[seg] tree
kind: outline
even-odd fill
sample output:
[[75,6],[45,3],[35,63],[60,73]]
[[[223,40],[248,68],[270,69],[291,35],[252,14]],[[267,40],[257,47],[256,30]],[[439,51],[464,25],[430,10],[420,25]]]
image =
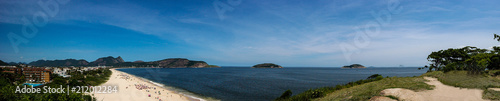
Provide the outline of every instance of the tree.
[[490,62],[488,66],[487,67],[488,70],[495,70],[500,69],[500,54],[496,53],[492,53],[492,54],[490,58]]
[[494,39],[495,39],[500,42],[500,36],[496,34],[494,34]]
[[487,53],[482,53],[484,54],[478,54],[473,56],[469,59],[466,60],[465,62],[466,62],[468,66],[467,66],[468,68],[467,69],[470,73],[475,74],[479,74],[486,69],[491,61],[490,59],[492,55]]
[[[492,50],[482,49],[475,47],[470,46],[466,46],[466,47],[454,49],[451,48],[446,50],[441,50],[433,52],[429,55],[427,59],[431,62],[430,66],[423,67],[425,68],[429,68],[429,72],[434,70],[439,71],[444,71],[444,72],[456,70],[466,70],[473,74],[477,74],[487,69],[490,70],[500,69],[500,47],[494,46]],[[494,34],[494,39],[500,42],[500,35]]]

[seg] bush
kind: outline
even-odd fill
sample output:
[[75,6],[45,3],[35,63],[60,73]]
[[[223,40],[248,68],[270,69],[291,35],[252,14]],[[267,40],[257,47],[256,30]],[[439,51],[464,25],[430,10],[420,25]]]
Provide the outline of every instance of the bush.
[[352,87],[354,86],[363,84],[375,81],[378,81],[383,79],[383,76],[379,74],[375,74],[370,76],[367,79],[363,80],[359,80],[354,82],[350,82],[346,84],[342,85],[337,85],[334,87],[324,87],[315,89],[311,89],[297,95],[285,98],[285,97],[282,96],[289,93],[287,93],[288,91],[291,96],[291,92],[292,91],[288,90],[283,93],[284,94],[275,100],[296,101],[308,101],[312,99],[323,97],[332,92],[343,89]]
[[291,97],[292,95],[292,91],[290,90],[285,91],[279,98],[278,98],[275,100],[287,99]]
[[500,100],[500,91],[488,90],[490,89],[486,90],[483,92],[483,99],[498,100]]

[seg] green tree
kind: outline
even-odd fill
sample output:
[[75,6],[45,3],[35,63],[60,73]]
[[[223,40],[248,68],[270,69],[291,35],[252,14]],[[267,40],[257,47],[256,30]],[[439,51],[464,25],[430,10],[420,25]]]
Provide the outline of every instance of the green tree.
[[[456,70],[466,70],[473,74],[477,74],[487,69],[490,70],[500,69],[500,47],[494,46],[492,50],[482,49],[475,47],[470,46],[466,46],[466,47],[454,49],[452,48],[445,50],[441,50],[433,52],[429,55],[427,59],[431,62],[430,66],[426,66],[423,68],[429,68],[429,71],[444,71],[444,72]],[[494,34],[494,39],[500,42],[500,35]]]
[[469,60],[468,58],[465,62],[468,64],[467,68],[468,66],[468,71],[474,74],[479,74],[486,69],[486,68],[489,64],[491,60],[490,59],[492,55],[487,53],[482,53],[484,54],[479,54],[472,56]]
[[500,36],[496,34],[494,34],[494,39],[495,39],[500,42]]
[[488,66],[487,67],[488,70],[495,70],[500,69],[500,55],[497,53],[492,53],[491,57],[490,58],[490,62]]

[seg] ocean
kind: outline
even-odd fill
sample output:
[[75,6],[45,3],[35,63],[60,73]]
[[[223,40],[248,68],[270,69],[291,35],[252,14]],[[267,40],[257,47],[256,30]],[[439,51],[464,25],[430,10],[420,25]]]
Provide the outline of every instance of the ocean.
[[285,90],[291,90],[294,95],[310,89],[336,85],[364,79],[373,74],[380,74],[385,77],[387,76],[391,77],[395,76],[400,77],[418,76],[426,72],[426,70],[419,70],[415,67],[390,67],[384,68],[380,67],[359,69],[324,68],[314,67],[276,68],[261,68],[239,67],[223,67],[221,68],[132,68],[116,69],[124,72],[165,85],[167,89],[170,89],[186,95],[202,98],[211,98],[226,101],[238,100],[259,101],[266,101],[273,100],[281,95]]

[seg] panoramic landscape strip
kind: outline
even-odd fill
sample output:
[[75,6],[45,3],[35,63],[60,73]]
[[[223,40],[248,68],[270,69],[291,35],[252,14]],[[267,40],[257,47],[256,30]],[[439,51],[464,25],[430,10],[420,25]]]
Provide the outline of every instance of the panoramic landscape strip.
[[500,22],[500,0],[327,0],[0,0],[0,101],[500,101]]
[[[149,62],[124,62],[121,57],[104,57],[89,63],[84,60],[77,60],[71,59],[50,61],[52,60],[45,60],[35,61],[28,64],[18,63],[7,63],[1,62],[1,78],[2,100],[30,100],[45,99],[68,100],[160,100],[166,101],[171,100],[179,101],[206,100],[216,100],[218,99],[208,97],[202,98],[180,93],[162,84],[140,77],[120,71],[120,69],[137,68],[221,68],[201,61],[194,61],[185,59],[175,58]],[[427,72],[420,76],[410,77],[385,77],[379,74],[375,74],[370,76],[365,79],[329,87],[317,88],[295,94],[289,89],[275,99],[280,101],[315,100],[415,100],[437,101],[440,100],[499,100],[500,88],[500,81],[497,77],[500,73],[500,57],[500,47],[494,46],[492,50],[478,48],[469,46],[463,48],[449,49],[433,52],[428,56],[428,60],[433,64],[417,69],[428,69]],[[261,69],[284,68],[281,66],[270,63],[265,63],[252,66],[252,68]],[[341,67],[347,69],[363,69],[367,67],[358,64]],[[500,36],[495,34],[494,38],[500,41]]]

